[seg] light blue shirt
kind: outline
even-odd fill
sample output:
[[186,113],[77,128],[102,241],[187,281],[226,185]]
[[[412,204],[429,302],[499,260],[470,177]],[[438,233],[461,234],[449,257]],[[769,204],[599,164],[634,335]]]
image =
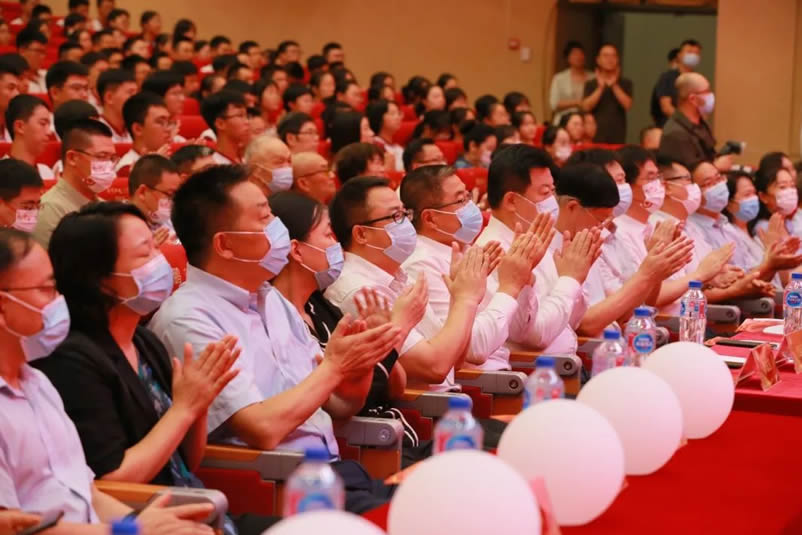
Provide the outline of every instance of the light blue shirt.
[[14,509],[43,513],[64,511],[63,521],[78,523],[97,523],[98,519],[92,507],[92,490],[94,474],[87,464],[76,428],[65,412],[60,396],[43,373],[24,364],[19,389],[13,388],[0,376],[0,508]]
[[[298,313],[273,287],[265,283],[257,293],[251,293],[220,278],[190,265],[187,269],[187,280],[161,307],[148,326],[164,343],[172,355],[183,357],[185,342],[191,343],[196,356],[207,345],[229,334],[238,336],[241,353],[234,366],[240,370],[238,375],[225,387],[208,410],[209,441],[243,443],[223,424],[241,409],[269,398],[297,385],[316,367],[315,356],[320,353],[320,347],[310,335]],[[335,458],[339,453],[331,419],[320,407],[306,421],[283,440],[277,449],[302,450],[308,447],[326,447]]]
[[731,243],[735,243],[735,250],[732,259],[730,263],[747,271],[755,267],[754,265],[749,265],[746,257],[746,253],[740,244],[741,240],[735,227],[731,225],[725,216],[720,215],[718,219],[713,219],[707,216],[696,213],[689,216],[685,226],[692,226],[699,230],[714,251]]

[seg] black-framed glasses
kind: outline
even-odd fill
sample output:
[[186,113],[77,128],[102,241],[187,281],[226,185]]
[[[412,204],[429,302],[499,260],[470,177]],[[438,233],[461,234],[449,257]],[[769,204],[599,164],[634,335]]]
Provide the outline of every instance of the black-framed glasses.
[[691,180],[692,178],[690,174],[680,174],[682,175],[672,176],[664,176],[663,179],[664,181],[685,180]]
[[411,209],[404,209],[396,212],[390,215],[359,223],[355,225],[366,226],[378,222],[386,220],[391,220],[395,223],[400,224],[406,219],[412,221],[415,212]]
[[120,159],[120,158],[117,154],[111,155],[96,155],[80,149],[72,149],[91,158],[97,160],[104,161],[108,161],[112,162],[112,164],[116,166]]
[[145,187],[151,190],[162,194],[167,198],[171,200],[172,200],[174,194],[172,194],[154,187],[145,184]]

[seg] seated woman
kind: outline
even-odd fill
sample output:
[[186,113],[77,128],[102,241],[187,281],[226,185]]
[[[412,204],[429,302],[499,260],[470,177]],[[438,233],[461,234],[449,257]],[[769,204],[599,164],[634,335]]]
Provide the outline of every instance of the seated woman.
[[464,151],[463,155],[456,160],[455,165],[456,169],[461,169],[475,167],[489,167],[492,154],[497,146],[497,141],[494,128],[486,124],[473,121],[464,122],[462,129],[463,133],[463,143]]
[[[10,513],[18,513],[15,523],[18,529],[39,522],[39,515],[23,515],[22,512],[62,511],[64,515],[54,530],[66,535],[107,535],[110,531],[109,523],[131,513],[131,509],[114,498],[98,490],[93,481],[95,474],[87,465],[76,428],[66,413],[59,394],[44,374],[31,367],[29,363],[49,361],[48,354],[65,339],[70,327],[70,314],[64,298],[60,296],[53,282],[53,270],[46,251],[23,232],[0,228],[0,325],[0,478],[0,510],[6,510],[0,521],[0,532],[4,533]],[[180,519],[209,514],[211,506],[193,505],[165,509],[163,499],[138,514],[137,521],[142,535],[168,535],[176,533],[211,535],[211,528]],[[89,404],[86,411],[91,413],[102,408]]]
[[784,220],[786,231],[793,236],[802,236],[802,211],[798,209],[799,200],[795,182],[790,172],[783,167],[765,162],[755,173],[755,185],[760,203],[760,210],[756,220],[751,223],[750,231],[760,239],[760,233],[766,231],[769,227],[769,218],[774,214],[780,214]]
[[[327,208],[314,200],[291,192],[284,192],[269,197],[272,212],[283,221],[289,232],[291,243],[288,264],[271,283],[292,304],[310,331],[324,349],[330,335],[343,315],[341,311],[324,297],[323,292],[339,275],[344,261],[342,250],[332,231]],[[362,385],[353,385],[355,389],[365,389],[365,400],[360,414],[372,416],[400,418],[398,411],[390,409],[390,400],[402,396],[406,383],[406,375],[401,365],[397,362],[398,354],[394,349],[382,362],[375,366],[373,376]],[[365,294],[365,304],[372,304],[363,308],[364,318],[370,327],[387,321],[400,322],[413,312],[407,300],[399,299],[391,312],[371,295]],[[406,433],[406,446],[418,446],[418,440],[414,430],[402,420]]]
[[518,131],[520,142],[524,144],[531,145],[535,145],[535,138],[538,127],[535,117],[531,111],[521,111],[513,113],[512,117],[512,124]]
[[[204,485],[191,472],[200,465],[207,439],[207,410],[211,403],[238,372],[230,368],[238,356],[235,337],[228,337],[208,346],[196,357],[188,344],[181,360],[172,359],[156,336],[140,325],[141,319],[156,310],[172,291],[173,270],[153,243],[153,236],[141,211],[130,205],[114,202],[92,203],[62,219],[49,243],[56,284],[66,299],[72,321],[68,338],[49,357],[34,364],[50,378],[63,400],[65,409],[77,428],[87,460],[98,479],[200,488]],[[243,533],[259,533],[271,522],[265,518],[257,527],[251,517],[242,521]],[[226,535],[238,533],[234,523],[227,518],[225,530]]]
[[558,166],[562,166],[566,162],[573,152],[570,137],[566,130],[561,127],[549,126],[543,134],[542,141],[543,147],[550,155],[554,161]]
[[737,231],[735,235],[739,238],[737,246],[745,265],[737,266],[747,271],[752,266],[759,265],[764,255],[764,248],[760,241],[754,238],[750,233],[749,224],[756,219],[759,211],[759,203],[752,175],[744,171],[737,171],[728,174],[727,185],[729,192],[729,201],[723,213]]
[[559,126],[567,132],[569,136],[571,144],[576,144],[583,143],[585,138],[584,123],[581,113],[577,112],[570,112],[563,115],[560,121]]
[[331,153],[335,154],[347,145],[358,142],[367,143],[371,143],[375,135],[369,124],[368,118],[359,112],[342,110],[335,113],[331,122],[326,131],[331,141]]

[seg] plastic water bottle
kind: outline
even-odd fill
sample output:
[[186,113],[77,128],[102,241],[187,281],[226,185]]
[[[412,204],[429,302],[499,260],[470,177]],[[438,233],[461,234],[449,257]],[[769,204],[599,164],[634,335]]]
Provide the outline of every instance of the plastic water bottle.
[[706,315],[707,301],[702,291],[702,283],[699,281],[691,281],[689,284],[689,289],[682,297],[680,302],[681,306],[680,311],[680,341],[687,341],[703,344],[704,340],[706,327]]
[[625,337],[629,362],[634,366],[640,366],[643,359],[653,352],[656,347],[656,324],[652,318],[651,309],[644,307],[639,307],[635,309],[634,314],[628,323],[625,330]]
[[284,517],[306,512],[320,510],[344,510],[345,494],[343,481],[329,464],[330,456],[328,451],[324,447],[305,450],[305,460],[290,476],[286,483],[284,501]]
[[524,395],[524,408],[537,403],[548,400],[563,398],[565,392],[564,383],[555,370],[555,361],[554,357],[542,356],[537,358],[535,371],[531,374],[526,383]]
[[783,303],[784,311],[784,334],[789,334],[802,329],[802,273],[792,273],[791,278],[784,291]]
[[111,527],[111,535],[138,535],[140,531],[138,523],[133,519],[122,519],[124,520],[113,521]]
[[621,339],[620,333],[615,330],[612,329],[604,331],[603,342],[597,347],[592,356],[592,378],[608,369],[627,364],[627,358],[625,348]]
[[450,450],[461,449],[481,449],[483,442],[483,429],[471,414],[471,399],[463,396],[454,396],[449,398],[449,409],[436,425],[434,429],[434,455]]

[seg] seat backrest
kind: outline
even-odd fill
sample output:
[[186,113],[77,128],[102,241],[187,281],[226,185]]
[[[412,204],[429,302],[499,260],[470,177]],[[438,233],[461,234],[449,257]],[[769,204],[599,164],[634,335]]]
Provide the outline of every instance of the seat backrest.
[[417,115],[415,111],[414,106],[410,105],[402,105],[400,107],[402,114],[402,121],[417,121],[418,119]]
[[319,154],[328,160],[331,156],[331,141],[328,139],[321,139],[318,145],[318,149],[317,150]]
[[46,143],[43,151],[39,156],[36,161],[52,168],[61,158],[61,154],[62,146],[60,141],[52,141]]
[[98,194],[99,197],[108,201],[126,201],[129,199],[128,184],[128,177],[118,177],[113,182],[111,186],[106,190]]
[[172,268],[174,276],[174,281],[173,290],[175,291],[186,279],[187,263],[188,263],[185,250],[181,244],[171,243],[165,243],[159,248]]
[[473,168],[456,169],[457,174],[463,182],[468,190],[470,191],[478,187],[480,194],[484,194],[487,190],[487,181],[488,171],[486,168],[477,167]]
[[190,97],[186,97],[184,101],[183,108],[183,115],[200,115],[200,105],[197,99]]
[[393,137],[393,142],[398,144],[402,146],[406,146],[410,139],[414,130],[417,125],[419,121],[415,120],[413,121],[409,121],[403,120],[400,127]]
[[115,151],[117,155],[117,156],[121,157],[125,155],[132,147],[132,143],[115,143]]
[[434,142],[440,149],[449,165],[453,165],[461,152],[463,147],[462,144],[456,141],[448,140],[438,140]]
[[194,139],[199,137],[208,126],[202,116],[198,115],[183,115],[179,118],[180,122],[179,134],[187,139]]

